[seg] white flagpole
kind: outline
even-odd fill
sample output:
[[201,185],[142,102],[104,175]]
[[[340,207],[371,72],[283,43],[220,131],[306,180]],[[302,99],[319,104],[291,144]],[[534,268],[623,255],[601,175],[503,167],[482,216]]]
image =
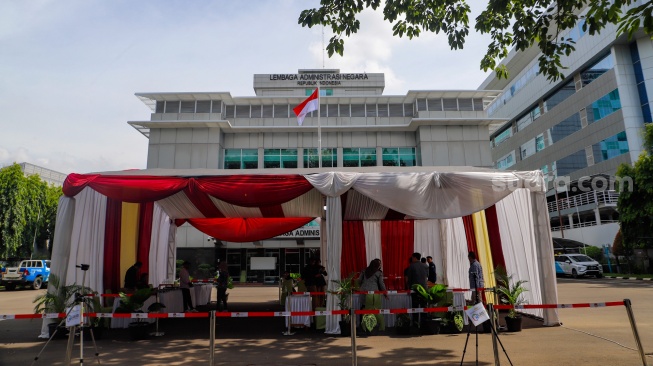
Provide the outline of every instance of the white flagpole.
[[318,84],[317,88],[318,100],[318,107],[317,111],[318,117],[318,152],[319,168],[323,167],[322,166],[322,162],[321,160],[322,156],[321,147],[322,149],[321,138],[321,134],[320,113],[320,89]]

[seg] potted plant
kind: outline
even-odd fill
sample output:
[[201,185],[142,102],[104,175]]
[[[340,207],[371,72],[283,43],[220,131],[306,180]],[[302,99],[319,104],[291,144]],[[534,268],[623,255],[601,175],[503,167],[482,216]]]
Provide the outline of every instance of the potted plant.
[[411,332],[412,321],[410,315],[406,313],[402,313],[402,314],[397,315],[395,323],[395,330],[397,334],[402,335],[409,335]]
[[[36,297],[33,301],[35,314],[42,313],[65,313],[67,309],[75,305],[75,295],[82,292],[82,286],[74,284],[68,285],[62,284],[58,276],[51,274],[49,278],[48,288],[47,292]],[[50,336],[54,335],[56,330],[56,338],[66,338],[68,331],[64,324],[60,326],[61,319],[51,319],[51,322],[48,324]]]
[[[462,311],[448,311],[446,312],[436,312],[434,316],[440,317],[441,321],[441,327],[440,329],[441,333],[456,334],[461,333],[464,326],[464,320]],[[439,307],[451,307],[455,304],[453,300],[454,296],[453,292],[446,292],[444,297],[438,304]]]
[[[526,302],[521,295],[528,290],[525,288],[524,284],[529,282],[525,280],[513,281],[513,275],[508,275],[504,268],[499,267],[495,272],[495,276],[497,284],[497,291],[502,303],[514,306],[523,304]],[[511,308],[505,318],[507,330],[513,332],[521,331],[522,316],[516,312],[514,308]]]
[[[440,302],[446,297],[446,286],[442,284],[436,284],[426,290],[421,284],[414,284],[411,288],[426,300],[427,307],[437,307]],[[430,312],[422,316],[420,324],[418,324],[421,333],[430,335],[439,333],[442,319],[439,313]]]
[[378,322],[376,316],[372,314],[364,314],[361,319],[361,327],[362,331],[366,334],[375,334],[378,329]]
[[[341,310],[351,310],[351,297],[357,286],[355,278],[356,273],[352,273],[348,276],[340,280],[330,280],[335,284],[334,289],[329,292],[338,298],[338,305]],[[341,316],[343,317],[339,324],[342,336],[351,336],[351,317],[349,313]]]
[[[154,290],[150,287],[139,289],[131,295],[128,295],[122,292],[120,294],[120,304],[116,309],[116,313],[143,313],[142,308],[146,300],[148,300],[152,295]],[[131,338],[134,340],[146,339],[149,335],[149,327],[150,323],[142,321],[139,317],[137,321],[129,323],[129,330]],[[165,307],[162,303],[155,302],[148,307],[148,312],[156,312]]]

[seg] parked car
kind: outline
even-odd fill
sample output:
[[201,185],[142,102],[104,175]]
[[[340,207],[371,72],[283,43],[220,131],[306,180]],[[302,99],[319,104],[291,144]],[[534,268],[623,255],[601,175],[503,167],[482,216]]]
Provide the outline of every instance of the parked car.
[[580,276],[594,276],[597,278],[603,277],[603,272],[602,265],[588,256],[583,254],[563,254],[555,256],[556,273],[562,275],[569,275],[576,279]]
[[5,267],[0,270],[0,286],[4,286],[6,290],[15,290],[17,286],[27,286],[37,290],[47,283],[50,275],[50,260],[24,260],[16,267]]

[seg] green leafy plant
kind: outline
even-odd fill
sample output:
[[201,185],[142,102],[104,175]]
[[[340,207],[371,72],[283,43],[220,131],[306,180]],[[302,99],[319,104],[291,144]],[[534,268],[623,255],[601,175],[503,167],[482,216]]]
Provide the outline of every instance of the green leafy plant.
[[[340,280],[330,280],[335,284],[334,289],[328,292],[334,295],[338,298],[338,305],[341,310],[350,310],[350,299],[353,293],[357,288],[357,282],[354,278],[357,273],[352,273],[348,276]],[[350,322],[350,313],[342,316],[343,321]]]
[[376,318],[375,315],[371,314],[364,314],[362,317],[361,322],[361,326],[363,330],[368,332],[372,332],[377,325],[378,323]]
[[403,313],[398,315],[396,319],[395,326],[400,328],[409,327],[411,326],[412,322],[410,315],[405,313]]
[[[131,295],[126,294],[122,292],[120,294],[120,305],[116,309],[116,313],[134,313],[143,312],[142,309],[146,300],[152,296],[154,289],[148,287],[148,288],[139,289]],[[157,312],[166,307],[162,303],[156,302],[147,307],[148,312]],[[140,318],[136,321],[141,322]]]
[[[529,290],[524,286],[528,281],[525,280],[513,281],[513,275],[508,275],[506,271],[503,267],[497,267],[494,273],[497,284],[497,292],[499,293],[501,302],[505,304],[516,306],[526,303],[526,299],[523,299],[522,294]],[[513,318],[517,317],[517,314],[514,308],[509,310],[508,317]]]
[[413,284],[412,289],[414,290],[426,300],[428,306],[432,307],[438,304],[441,300],[445,298],[447,286],[442,284],[436,284],[426,290],[422,285],[418,284]]
[[60,278],[54,274],[51,274],[49,278],[48,291],[44,294],[37,296],[33,301],[34,305],[34,313],[64,313],[67,309],[75,304],[75,293],[82,293],[82,286],[76,284],[66,285],[62,284]]

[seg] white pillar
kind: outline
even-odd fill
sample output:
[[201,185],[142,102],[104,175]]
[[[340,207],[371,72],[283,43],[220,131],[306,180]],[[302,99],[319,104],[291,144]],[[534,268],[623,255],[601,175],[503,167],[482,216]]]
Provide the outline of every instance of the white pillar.
[[598,206],[597,208],[594,208],[595,220],[597,225],[601,225],[601,219],[600,214]]
[[568,214],[568,217],[570,229],[573,228],[574,225],[574,221],[573,214]]
[[618,85],[625,132],[627,137],[631,161],[636,161],[642,151],[642,142],[641,132],[643,128],[643,119],[637,86],[633,68],[632,59],[630,55],[630,49],[628,45],[616,45],[612,47],[612,54],[615,63],[614,67],[616,80]]

